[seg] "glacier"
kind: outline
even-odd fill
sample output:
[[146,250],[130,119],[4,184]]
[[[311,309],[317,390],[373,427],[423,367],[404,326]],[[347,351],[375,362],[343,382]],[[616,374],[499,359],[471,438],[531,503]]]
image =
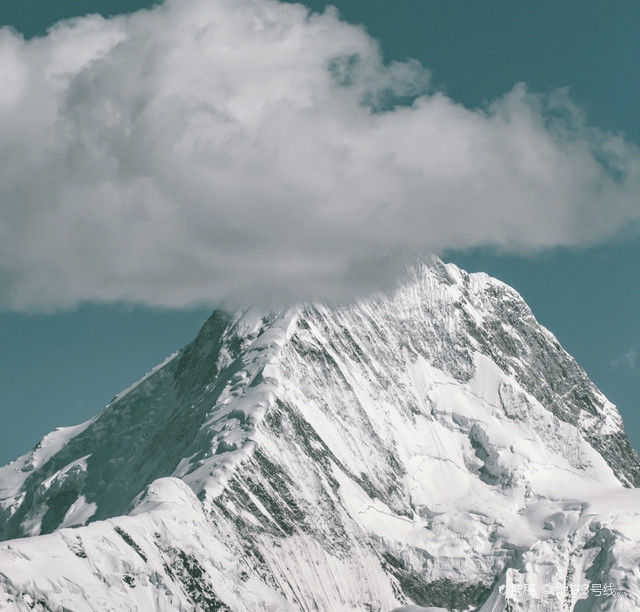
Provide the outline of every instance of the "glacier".
[[512,288],[483,273],[469,274],[434,257],[409,269],[393,293],[368,297],[344,306],[304,304],[274,312],[247,309],[233,313],[216,310],[191,343],[120,394],[98,415],[84,424],[52,431],[30,452],[0,469],[0,610],[224,610],[241,611],[542,610],[639,610],[640,598],[640,459],[628,441],[618,412]]

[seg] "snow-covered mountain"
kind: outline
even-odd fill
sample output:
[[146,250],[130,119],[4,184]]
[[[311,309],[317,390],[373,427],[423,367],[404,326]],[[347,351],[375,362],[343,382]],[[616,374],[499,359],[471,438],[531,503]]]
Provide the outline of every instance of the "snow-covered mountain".
[[0,564],[0,608],[22,610],[323,610],[389,610],[414,604],[448,609],[513,610],[640,610],[640,491],[640,460],[627,441],[619,414],[511,288],[484,274],[469,274],[435,259],[411,269],[392,296],[376,296],[345,307],[307,305],[281,312],[214,312],[193,341],[116,398],[90,422],[49,433],[33,451],[0,469]]

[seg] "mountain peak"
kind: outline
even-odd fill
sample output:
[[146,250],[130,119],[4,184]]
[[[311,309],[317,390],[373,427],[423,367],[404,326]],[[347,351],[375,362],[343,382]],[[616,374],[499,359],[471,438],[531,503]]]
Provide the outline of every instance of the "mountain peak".
[[[29,556],[31,538],[0,545],[0,562],[8,569],[0,584],[6,601],[17,602],[23,592],[55,606],[100,609],[100,583],[114,586],[125,610],[137,601],[163,601],[164,609],[386,609],[412,604],[457,608],[506,609],[507,599],[499,587],[525,580],[552,580],[563,585],[624,577],[624,602],[640,602],[632,556],[614,530],[634,538],[629,522],[603,503],[603,495],[614,496],[629,516],[635,516],[640,462],[623,432],[620,416],[553,336],[539,324],[516,291],[484,274],[469,274],[436,258],[419,262],[407,272],[395,291],[338,307],[310,303],[280,312],[214,312],[192,342],[119,396],[97,417],[84,425],[51,434],[31,453],[0,470],[3,538],[52,533],[38,538],[51,560],[63,550],[70,569],[55,568],[61,582],[67,570],[86,577],[85,596],[49,589],[52,570],[44,553],[39,564],[29,561],[29,587],[14,552]],[[544,595],[545,610],[578,602],[578,589],[569,596]],[[595,549],[617,561],[605,567],[592,560]],[[85,558],[102,560],[87,569]]]

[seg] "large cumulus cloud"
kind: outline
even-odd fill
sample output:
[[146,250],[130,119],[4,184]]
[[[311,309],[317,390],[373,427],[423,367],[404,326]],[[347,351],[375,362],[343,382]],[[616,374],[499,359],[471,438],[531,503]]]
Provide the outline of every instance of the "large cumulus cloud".
[[122,300],[172,306],[221,300],[281,302],[311,297],[341,299],[387,285],[402,264],[419,254],[486,245],[510,251],[533,251],[561,245],[583,245],[610,238],[623,229],[635,226],[640,218],[640,153],[622,138],[590,127],[563,92],[535,97],[520,84],[486,109],[468,109],[429,87],[429,73],[416,62],[384,64],[377,44],[360,28],[342,22],[334,12],[311,15],[301,6],[266,0],[172,0],[151,10],[109,19],[91,16],[58,24],[46,36],[26,41],[7,28],[0,30],[0,299],[4,307],[19,309],[69,307],[83,300]]

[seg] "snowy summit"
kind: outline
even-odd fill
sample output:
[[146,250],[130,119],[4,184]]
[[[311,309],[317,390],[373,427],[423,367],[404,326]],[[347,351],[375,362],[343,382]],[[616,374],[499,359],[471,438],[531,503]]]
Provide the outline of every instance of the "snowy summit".
[[412,268],[392,295],[372,297],[341,308],[312,303],[281,312],[215,312],[191,343],[123,393],[88,423],[51,432],[31,452],[0,469],[0,574],[1,610],[89,610],[378,611],[431,609],[497,611],[516,610],[639,610],[640,602],[640,459],[627,440],[619,414],[513,289],[484,274],[470,274],[435,259]]

